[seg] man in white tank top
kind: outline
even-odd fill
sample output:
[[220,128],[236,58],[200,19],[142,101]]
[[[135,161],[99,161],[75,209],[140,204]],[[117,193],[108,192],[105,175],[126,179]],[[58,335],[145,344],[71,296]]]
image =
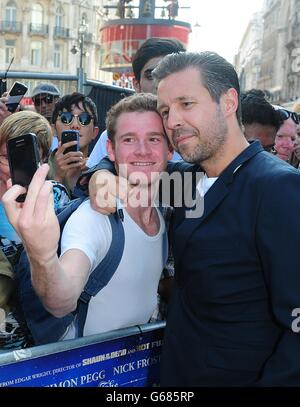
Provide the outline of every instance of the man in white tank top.
[[[84,331],[84,335],[89,335],[129,326],[146,323],[150,318],[156,306],[157,298],[157,289],[161,273],[167,259],[167,245],[164,221],[158,210],[151,204],[159,173],[165,169],[167,160],[171,158],[172,152],[168,144],[160,117],[156,109],[156,96],[148,94],[138,94],[122,100],[111,108],[107,116],[108,141],[107,146],[110,159],[115,162],[116,170],[134,184],[139,183],[134,190],[138,195],[124,204],[123,210],[125,239],[123,256],[117,269],[109,282],[90,302]],[[45,181],[48,165],[43,165],[36,173],[29,188],[26,200],[22,209],[15,200],[19,194],[24,192],[22,187],[15,185],[2,197],[9,219],[23,240],[30,260],[33,286],[47,310],[57,317],[61,317],[76,309],[78,299],[87,281],[90,274],[106,255],[113,237],[108,217],[93,210],[89,201],[85,201],[71,216],[63,230],[61,245],[61,257],[57,257],[57,247],[60,233],[51,198],[51,185]],[[75,329],[71,326],[63,339],[75,338]]]

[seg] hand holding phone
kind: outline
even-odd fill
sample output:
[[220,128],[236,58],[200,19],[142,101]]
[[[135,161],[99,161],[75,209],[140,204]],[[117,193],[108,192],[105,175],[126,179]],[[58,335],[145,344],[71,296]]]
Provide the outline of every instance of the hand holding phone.
[[[34,133],[28,133],[12,139],[8,140],[7,145],[7,152],[9,163],[11,178],[13,184],[17,184],[22,186],[27,189],[34,175],[40,164],[40,159],[37,138]],[[26,194],[22,194],[17,198],[17,202],[24,202]]]
[[65,130],[67,131],[63,131],[61,137],[61,143],[62,145],[69,142],[74,141],[78,142],[76,143],[78,144],[69,147],[64,150],[64,154],[66,154],[70,152],[75,152],[79,151],[79,131],[75,130]]
[[26,93],[28,89],[29,88],[25,85],[19,82],[14,82],[13,86],[11,88],[8,93],[8,100],[6,103],[7,108],[11,113],[15,112],[21,100]]

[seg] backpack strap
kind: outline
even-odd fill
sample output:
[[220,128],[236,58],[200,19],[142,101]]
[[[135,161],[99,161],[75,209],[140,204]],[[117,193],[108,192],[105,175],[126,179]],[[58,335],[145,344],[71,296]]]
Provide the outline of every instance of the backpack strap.
[[[76,311],[61,318],[56,318],[45,309],[40,299],[33,288],[31,281],[30,264],[25,250],[23,250],[15,271],[15,275],[18,287],[18,299],[20,303],[20,311],[22,311],[23,320],[25,321],[34,339],[35,344],[38,345],[58,341],[66,331],[75,318],[75,326],[77,322],[76,315]],[[125,239],[122,224],[114,214],[109,217],[111,225],[113,239],[107,254],[103,260],[91,274],[84,291],[81,295],[87,304],[86,309],[83,313],[82,322],[81,332],[83,332],[88,306],[88,302],[91,296],[95,294],[108,283],[118,266],[123,254],[124,244]],[[56,211],[60,226],[61,233],[65,224],[70,216],[85,199],[80,198],[72,201]],[[78,301],[78,310],[82,313],[80,304],[84,304],[84,301]],[[60,255],[60,241],[59,243],[58,256]]]
[[120,262],[123,255],[125,239],[124,230],[117,213],[109,216],[112,232],[112,239],[111,244],[107,253],[103,260],[99,264],[91,273],[82,293],[81,294],[78,300],[77,307],[76,337],[82,337],[86,320],[88,310],[89,302],[92,296],[95,296],[100,290],[106,286],[114,274],[119,265]]
[[63,229],[69,218],[72,214],[84,201],[88,199],[89,198],[84,197],[80,197],[69,202],[65,205],[59,208],[57,208],[55,212],[57,216],[60,228],[60,236],[58,244],[58,248],[57,252],[58,256],[59,257],[61,253],[61,241]]

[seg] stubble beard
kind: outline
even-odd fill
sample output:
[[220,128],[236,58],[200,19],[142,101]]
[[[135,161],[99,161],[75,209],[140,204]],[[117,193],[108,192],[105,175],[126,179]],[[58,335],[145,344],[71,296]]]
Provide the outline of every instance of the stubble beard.
[[224,116],[219,105],[217,105],[216,111],[214,116],[210,123],[202,130],[202,134],[206,134],[204,138],[197,131],[197,135],[195,135],[198,139],[196,144],[192,148],[188,146],[176,146],[177,150],[183,159],[187,162],[194,164],[200,164],[215,157],[222,149],[227,137],[228,129]]

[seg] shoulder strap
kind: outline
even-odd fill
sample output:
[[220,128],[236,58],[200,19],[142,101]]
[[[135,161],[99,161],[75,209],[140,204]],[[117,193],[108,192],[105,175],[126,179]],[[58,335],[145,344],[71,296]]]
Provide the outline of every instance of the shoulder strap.
[[109,216],[109,218],[112,230],[112,239],[110,247],[105,257],[93,271],[90,276],[78,301],[77,308],[77,328],[76,337],[82,337],[90,299],[94,296],[103,288],[107,285],[118,267],[123,255],[125,239],[124,230],[117,213]]
[[65,205],[60,208],[57,208],[55,212],[57,216],[60,228],[60,236],[58,245],[58,249],[57,253],[59,257],[60,256],[61,250],[61,242],[62,232],[64,227],[72,213],[86,200],[89,199],[85,197],[81,197],[76,199],[72,200]]

